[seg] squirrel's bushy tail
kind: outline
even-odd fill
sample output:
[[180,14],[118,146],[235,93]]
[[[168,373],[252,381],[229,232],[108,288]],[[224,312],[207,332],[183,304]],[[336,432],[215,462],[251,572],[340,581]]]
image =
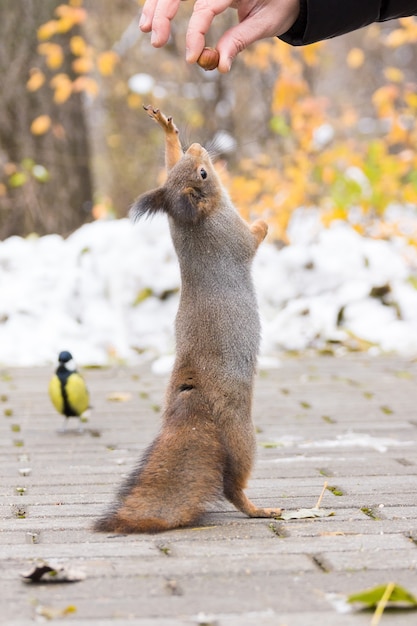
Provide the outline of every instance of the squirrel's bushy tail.
[[223,492],[223,469],[225,465],[225,454],[214,422],[207,416],[187,411],[187,415],[166,415],[161,432],[146,452],[138,467],[131,475],[122,487],[117,501],[113,508],[94,523],[94,530],[98,531],[124,533],[147,532],[157,532],[189,525],[196,522],[207,509],[207,505],[221,497]]

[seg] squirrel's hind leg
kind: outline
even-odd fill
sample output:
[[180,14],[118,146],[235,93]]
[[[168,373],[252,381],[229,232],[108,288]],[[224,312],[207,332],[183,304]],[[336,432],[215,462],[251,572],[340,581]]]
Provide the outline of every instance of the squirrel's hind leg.
[[279,517],[283,510],[279,508],[268,508],[258,507],[251,502],[242,489],[236,488],[225,496],[233,503],[235,507],[250,517],[265,518],[271,518]]
[[237,471],[237,466],[233,467],[233,462],[229,457],[229,462],[226,466],[226,471],[223,478],[224,492],[224,496],[238,509],[250,517],[268,518],[273,517],[279,517],[283,511],[279,508],[270,508],[256,507],[246,495],[244,491],[250,472],[250,467],[248,466],[243,470],[241,466]]

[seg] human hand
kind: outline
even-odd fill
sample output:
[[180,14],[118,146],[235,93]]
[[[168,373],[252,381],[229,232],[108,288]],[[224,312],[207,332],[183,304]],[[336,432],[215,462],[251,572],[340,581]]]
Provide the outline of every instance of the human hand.
[[[230,7],[237,9],[239,23],[228,30],[222,35],[216,46],[220,56],[218,67],[220,72],[228,72],[235,57],[253,42],[265,38],[283,34],[292,26],[298,16],[300,8],[300,0],[196,0],[189,23],[186,36],[186,58],[188,62],[192,63],[197,61],[205,45],[205,37],[215,17]],[[161,47],[167,42],[170,34],[170,23],[176,14],[181,0],[146,0],[140,22],[140,27],[143,32],[152,32],[151,43],[156,47]]]

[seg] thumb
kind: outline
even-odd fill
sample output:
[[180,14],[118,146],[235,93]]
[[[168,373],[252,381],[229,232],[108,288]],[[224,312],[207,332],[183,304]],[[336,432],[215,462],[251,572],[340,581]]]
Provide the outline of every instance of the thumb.
[[265,26],[252,17],[247,19],[226,31],[219,40],[216,46],[220,56],[218,67],[219,72],[225,73],[229,71],[236,56],[254,42],[270,35],[265,32]]

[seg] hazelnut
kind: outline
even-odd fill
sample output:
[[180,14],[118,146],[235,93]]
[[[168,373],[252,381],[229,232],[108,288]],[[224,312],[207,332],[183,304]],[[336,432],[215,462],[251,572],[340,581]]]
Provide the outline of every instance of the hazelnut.
[[205,47],[197,61],[198,64],[206,71],[210,70],[214,70],[218,66],[219,60],[219,54],[217,50],[213,48],[209,47]]

